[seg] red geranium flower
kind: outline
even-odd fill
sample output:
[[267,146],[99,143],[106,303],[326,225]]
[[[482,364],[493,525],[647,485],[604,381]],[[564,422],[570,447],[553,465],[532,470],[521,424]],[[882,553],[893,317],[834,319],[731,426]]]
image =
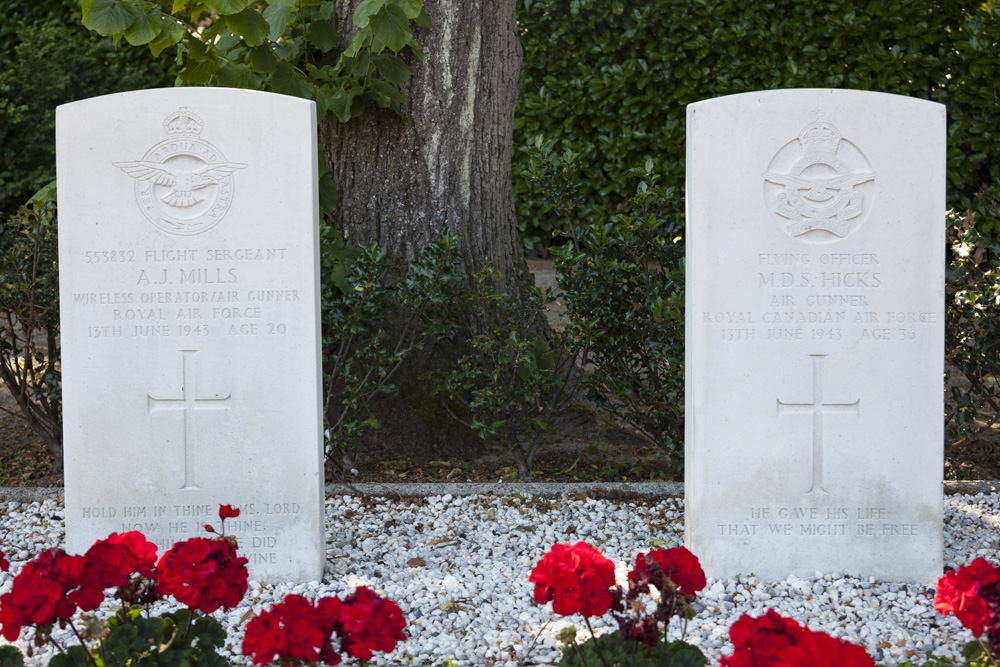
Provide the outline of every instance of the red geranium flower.
[[248,559],[237,556],[235,549],[228,540],[195,537],[176,544],[162,556],[153,577],[159,582],[155,592],[161,595],[171,595],[183,604],[207,614],[212,613],[221,607],[228,609],[236,606],[247,590],[248,571],[245,565]]
[[694,596],[706,586],[707,582],[704,572],[696,556],[685,547],[674,547],[666,550],[660,549],[651,550],[648,554],[639,553],[636,557],[635,567],[628,575],[629,580],[636,580],[649,578],[651,574],[647,565],[649,560],[655,561],[661,570],[677,587],[683,595]]
[[82,611],[91,611],[99,607],[104,598],[104,590],[108,588],[124,586],[139,568],[139,560],[126,545],[119,543],[112,543],[108,540],[97,540],[84,555],[84,566],[80,590],[71,595],[71,599]]
[[783,654],[783,664],[794,667],[875,667],[874,661],[860,646],[834,638],[824,632],[816,632],[806,629],[798,645],[786,649]]
[[[311,662],[322,661],[332,665],[340,664],[340,656],[332,647],[331,641],[334,627],[323,610],[329,608],[321,605],[322,599],[314,606],[303,596],[287,595],[283,600],[251,620],[247,627],[242,650],[244,655],[251,656],[255,665],[266,665],[276,660],[283,662],[289,659]],[[340,601],[334,598],[338,606]],[[339,620],[339,613],[334,620]]]
[[219,511],[219,515],[222,520],[230,518],[235,518],[240,516],[240,511],[238,508],[234,508],[230,505],[220,505]]
[[874,662],[861,647],[829,636],[825,633],[811,631],[792,620],[781,616],[771,609],[763,616],[754,618],[744,615],[734,623],[729,632],[735,649],[731,656],[723,656],[720,661],[721,667],[874,667]]
[[[340,610],[340,630],[345,650],[350,655],[365,662],[371,661],[372,651],[391,652],[395,647],[396,642],[406,639],[403,629],[406,625],[402,611],[395,602],[382,598],[366,587],[358,587],[355,593],[344,600]],[[325,611],[328,616],[333,610]]]
[[25,566],[13,581],[11,591],[0,598],[0,632],[9,641],[15,641],[24,625],[46,626],[60,619],[69,619],[76,612],[76,606],[71,599],[77,596],[83,564],[83,557],[66,554],[62,549],[54,548],[43,552]]
[[147,579],[152,578],[157,559],[157,548],[155,544],[146,539],[145,535],[139,531],[129,531],[124,533],[112,533],[106,540],[112,544],[121,544],[128,548],[135,557],[138,565],[137,572]]
[[981,636],[985,629],[992,626],[990,615],[990,608],[985,597],[1000,598],[1000,571],[982,558],[977,558],[971,564],[956,571],[949,571],[938,580],[934,607],[944,615],[954,613],[965,627],[971,630],[975,637]]
[[611,607],[613,595],[611,589],[615,583],[613,562],[603,556],[598,550],[583,542],[579,542],[574,545],[556,544],[541,558],[528,579],[535,584],[534,599],[541,605],[552,599],[554,612],[566,616],[579,612],[586,617],[604,615]]
[[734,645],[734,653],[730,656],[721,658],[720,665],[724,667],[745,667],[786,666],[781,657],[784,651],[800,642],[805,631],[803,627],[792,619],[784,618],[772,610],[768,610],[764,616],[753,618],[747,615],[741,617],[730,627],[730,637]]
[[0,571],[4,572],[9,571],[9,561],[7,560],[3,551],[0,551]]

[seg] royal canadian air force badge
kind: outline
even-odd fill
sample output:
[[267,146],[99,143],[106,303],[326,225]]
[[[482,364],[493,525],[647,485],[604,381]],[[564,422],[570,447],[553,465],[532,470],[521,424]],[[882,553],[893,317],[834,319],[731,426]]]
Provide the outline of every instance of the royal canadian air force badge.
[[156,227],[168,233],[178,235],[196,235],[215,227],[227,213],[232,202],[235,188],[233,174],[247,165],[227,161],[219,149],[200,138],[203,127],[203,121],[184,106],[164,120],[163,125],[168,138],[156,144],[138,161],[112,163],[135,180],[135,196],[144,216]]
[[860,226],[870,209],[874,192],[875,175],[865,156],[855,145],[843,138],[839,130],[817,113],[817,120],[803,129],[797,138],[780,149],[763,174],[766,204],[787,233],[793,237],[812,242],[830,242],[847,236]]

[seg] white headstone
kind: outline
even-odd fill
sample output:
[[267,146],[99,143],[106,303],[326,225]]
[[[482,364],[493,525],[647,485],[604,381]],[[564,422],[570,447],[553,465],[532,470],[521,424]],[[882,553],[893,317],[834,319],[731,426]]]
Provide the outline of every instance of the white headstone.
[[936,579],[942,571],[944,221],[945,215],[945,106],[927,101],[879,93],[844,90],[784,90],[739,94],[688,106],[686,277],[686,542],[713,577],[752,573],[768,579],[846,570],[898,580]]
[[253,580],[304,581],[321,579],[325,561],[319,355],[317,154],[315,104],[295,97],[225,88],[177,88],[115,94],[64,105],[57,109],[57,156],[67,547],[80,554],[95,540],[116,531],[141,530],[163,550],[182,538],[203,535],[206,522],[217,527],[220,503],[240,507],[241,517],[227,521],[227,533],[236,536]]

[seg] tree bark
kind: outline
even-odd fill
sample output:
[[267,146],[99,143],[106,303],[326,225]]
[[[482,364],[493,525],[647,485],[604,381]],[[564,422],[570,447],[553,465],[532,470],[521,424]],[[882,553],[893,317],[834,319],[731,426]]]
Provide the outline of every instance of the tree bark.
[[[351,246],[377,243],[386,253],[387,283],[397,283],[422,249],[445,229],[460,235],[461,269],[467,277],[489,264],[501,274],[501,288],[514,298],[524,299],[528,275],[518,234],[512,197],[511,164],[514,113],[521,63],[521,52],[515,17],[516,0],[424,0],[424,7],[434,27],[415,30],[414,37],[427,57],[421,61],[406,49],[400,54],[414,70],[412,78],[400,88],[407,101],[400,106],[410,123],[391,111],[369,106],[361,116],[343,124],[322,123],[319,140],[339,194],[339,204],[326,220]],[[376,398],[370,403],[382,426],[366,433],[362,450],[367,460],[404,457],[417,461],[460,460],[481,451],[483,442],[470,430],[448,417],[440,401],[430,395],[428,381],[465,351],[459,341],[446,340],[407,359],[394,379],[399,393]],[[359,0],[346,0],[338,4],[334,19],[344,48],[355,33],[351,19]]]
[[[427,55],[424,61],[408,57],[415,74],[401,89],[407,100],[400,108],[413,121],[408,125],[391,111],[369,107],[362,116],[335,127],[326,122],[321,128],[321,143],[339,193],[339,204],[328,220],[353,245],[379,244],[386,252],[392,278],[445,228],[460,235],[464,273],[468,276],[488,262],[501,272],[507,285],[519,284],[525,270],[512,199],[511,158],[514,111],[521,63],[521,50],[516,29],[515,0],[425,0],[425,8],[434,28],[416,30],[415,39]],[[354,32],[351,20],[357,0],[341,3],[335,21],[345,46]]]

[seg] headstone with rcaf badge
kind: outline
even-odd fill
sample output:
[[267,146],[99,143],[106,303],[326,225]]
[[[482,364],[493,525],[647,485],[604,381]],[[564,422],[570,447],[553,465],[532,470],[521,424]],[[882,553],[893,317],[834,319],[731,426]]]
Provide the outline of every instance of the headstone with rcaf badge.
[[234,534],[254,580],[305,581],[321,579],[325,560],[319,354],[317,153],[315,104],[294,97],[222,88],[178,88],[113,94],[65,105],[57,109],[57,163],[67,547],[78,554],[111,532],[140,530],[162,550],[187,537],[205,534],[203,524],[217,525],[220,503],[240,508],[240,516],[226,521],[227,534]]
[[784,90],[739,94],[688,106],[686,276],[686,542],[714,578],[752,572],[766,580],[846,570],[897,580],[935,580],[942,572],[943,352],[945,173],[945,108],[941,104],[893,95],[846,90]]

